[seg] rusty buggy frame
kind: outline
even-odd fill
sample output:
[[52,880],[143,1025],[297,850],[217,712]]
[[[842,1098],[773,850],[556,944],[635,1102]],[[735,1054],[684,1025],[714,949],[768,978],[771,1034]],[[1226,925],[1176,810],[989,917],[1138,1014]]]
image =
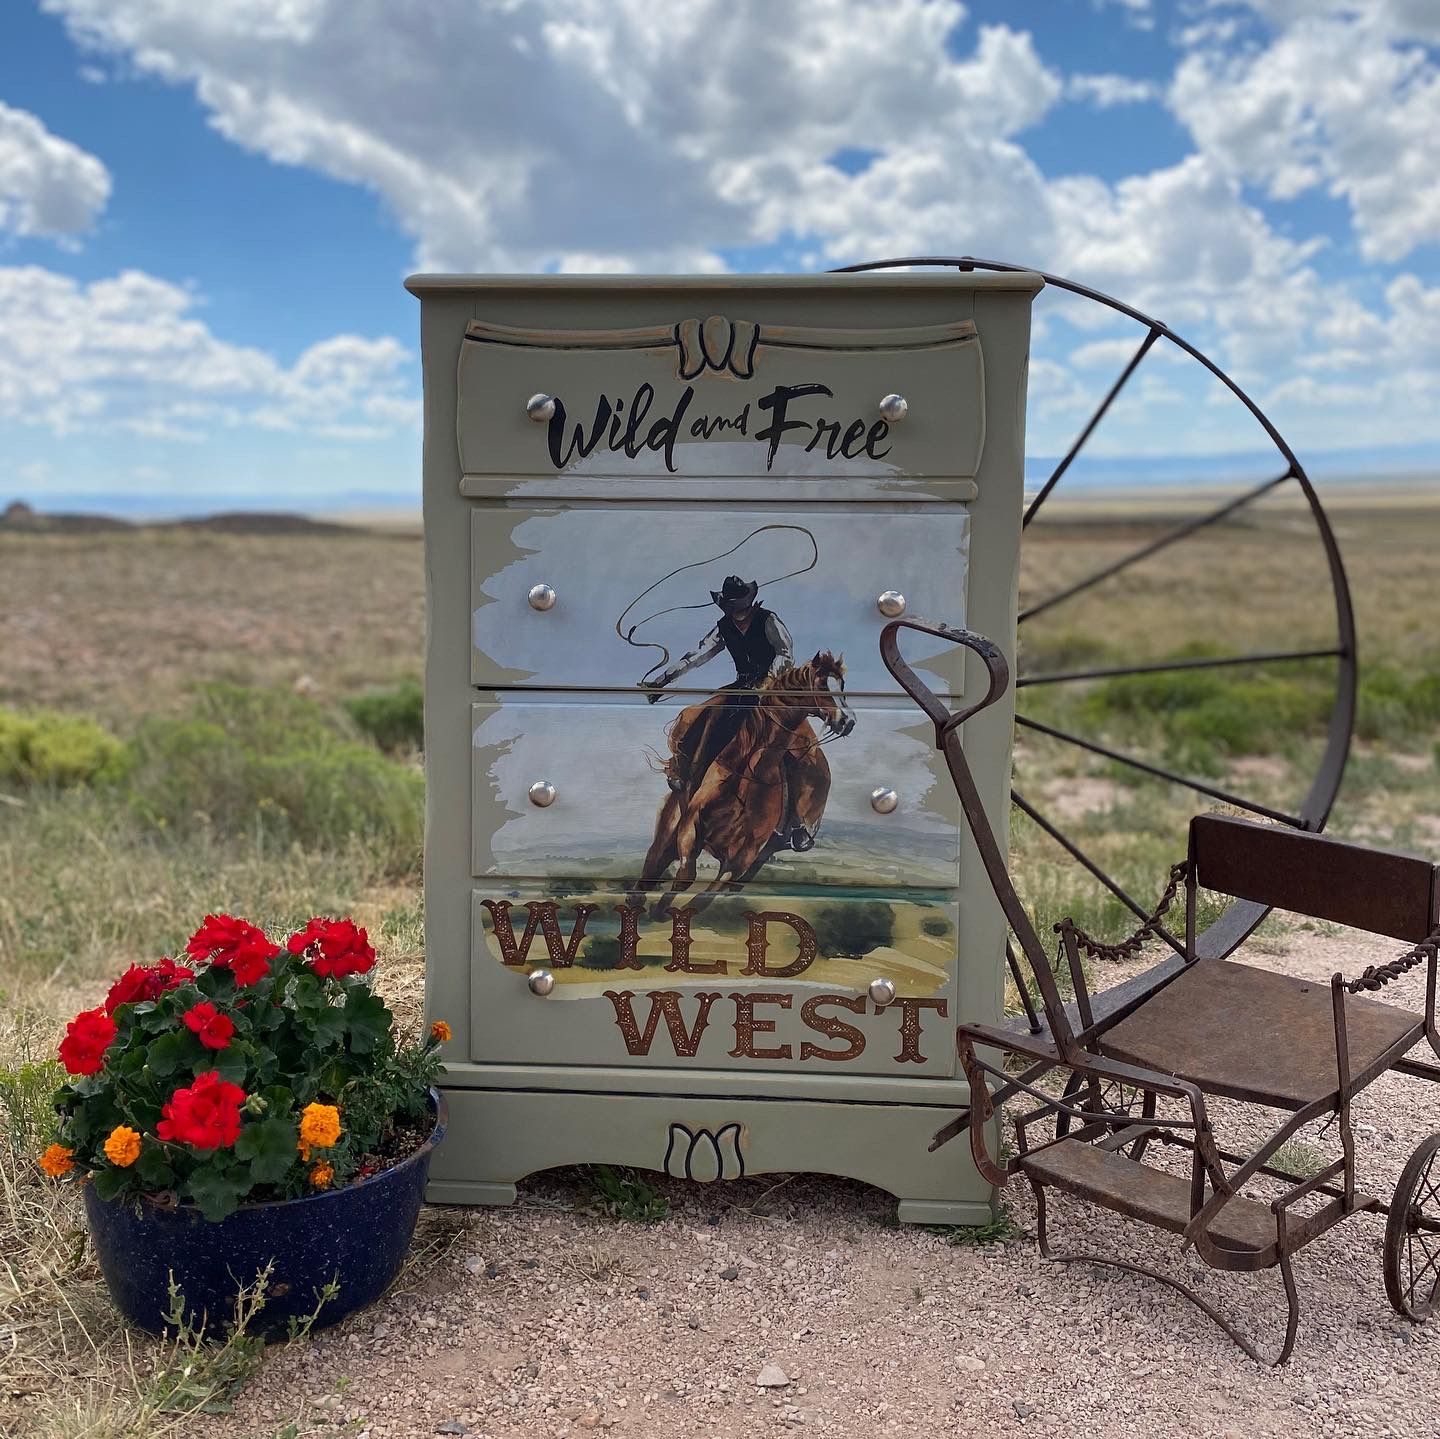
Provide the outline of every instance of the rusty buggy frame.
[[[996,1186],[1022,1175],[1035,1191],[1039,1251],[1048,1259],[1106,1264],[1157,1279],[1190,1299],[1256,1361],[1283,1365],[1294,1348],[1300,1309],[1291,1261],[1296,1252],[1346,1217],[1363,1212],[1388,1214],[1382,1264],[1387,1295],[1397,1312],[1416,1323],[1428,1317],[1440,1296],[1440,1132],[1427,1137],[1412,1154],[1388,1203],[1357,1188],[1351,1099],[1387,1071],[1440,1082],[1440,1067],[1407,1056],[1422,1039],[1440,1056],[1435,1017],[1437,954],[1440,950],[1440,869],[1422,858],[1344,843],[1305,831],[1217,814],[1198,815],[1190,822],[1187,858],[1172,869],[1166,894],[1139,932],[1122,946],[1098,946],[1068,918],[1058,924],[1057,968],[1063,962],[1076,998],[1066,1006],[1052,964],[1015,889],[961,747],[960,726],[1003,694],[1010,678],[1005,657],[994,643],[979,635],[914,617],[887,624],[880,646],[886,667],[931,720],[986,872],[1040,997],[1043,1019],[1030,1008],[1029,1031],[966,1023],[956,1029],[959,1056],[969,1084],[970,1108],[936,1134],[932,1150],[967,1131],[976,1166]],[[1203,1297],[1176,1278],[1127,1260],[1049,1250],[1045,1192],[1050,1187],[1183,1237],[1208,1267],[1226,1272],[1279,1268],[1287,1303],[1286,1333],[1278,1353],[1268,1358]],[[1196,894],[1203,889],[1408,941],[1412,949],[1348,981],[1339,973],[1326,985],[1246,965],[1196,947]],[[909,627],[973,650],[989,673],[985,695],[952,714],[899,653],[899,632]],[[1086,983],[1081,950],[1135,953],[1149,935],[1166,938],[1178,952],[1128,983],[1091,996]],[[1248,1155],[1222,1148],[1210,1119],[1211,1099],[1235,1100],[1279,1112],[1278,1127]],[[1304,1180],[1276,1166],[1277,1152],[1304,1127],[1329,1116],[1341,1155]],[[1423,1015],[1366,997],[1421,964],[1428,966]],[[1006,1160],[991,1153],[996,1110],[1021,1095],[1035,1104],[1015,1118],[1017,1152]],[[1142,1161],[1151,1144],[1189,1151],[1188,1177]],[[1185,912],[1183,940],[1162,927],[1163,912],[1183,888]],[[1273,1198],[1253,1197],[1244,1190],[1259,1175],[1287,1186]],[[1012,946],[1007,959],[1022,996],[1028,993]]]

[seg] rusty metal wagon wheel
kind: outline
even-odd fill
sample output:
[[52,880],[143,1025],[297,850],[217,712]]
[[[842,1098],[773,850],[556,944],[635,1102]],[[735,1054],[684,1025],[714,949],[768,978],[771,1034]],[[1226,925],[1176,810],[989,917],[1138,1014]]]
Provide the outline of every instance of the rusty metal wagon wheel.
[[[1069,279],[1043,273],[1048,289],[1108,310],[1139,327],[1138,344],[1076,434],[1072,444],[1028,500],[1023,515],[1022,561],[1037,518],[1146,358],[1156,350],[1168,349],[1172,360],[1199,365],[1219,388],[1215,398],[1238,406],[1237,418],[1255,424],[1278,458],[1265,477],[1153,534],[1137,522],[1142,538],[1122,552],[1032,595],[1022,592],[1016,724],[1029,734],[1102,760],[1145,783],[1184,787],[1197,798],[1193,808],[1217,804],[1311,832],[1322,830],[1343,776],[1353,728],[1356,690],[1356,634],[1349,590],[1333,532],[1311,481],[1294,452],[1253,399],[1211,359],[1163,323],[1114,298]],[[1174,563],[1182,545],[1231,533],[1264,502],[1289,498],[1313,526],[1315,583],[1329,590],[1304,608],[1307,616],[1334,615],[1319,642],[1297,645],[1287,629],[1272,646],[1235,652],[1186,653],[1186,646],[1134,663],[1026,665],[1026,627],[1083,600],[1089,607],[1108,595],[1120,607],[1136,601],[1122,586],[1105,587],[1159,554]],[[1257,798],[1246,783],[1193,773],[1126,750],[1096,734],[1058,725],[1025,713],[1025,690],[1035,696],[1041,686],[1095,685],[1140,676],[1297,673],[1302,670],[1319,685],[1325,708],[1323,748],[1301,780],[1305,790],[1297,803],[1283,805]],[[1138,921],[1148,917],[1151,894],[1130,892],[1111,873],[1032,787],[1018,762],[1011,799],[1015,808]],[[1225,907],[1215,906],[1197,934],[1197,952],[1204,957],[1221,957],[1233,951],[1265,917],[1267,906],[1235,899]],[[843,267],[841,274],[904,267],[1010,272],[1031,267],[967,257],[924,256],[891,259]],[[1175,951],[1183,952],[1183,943],[1170,926],[1158,925],[1152,931]],[[1204,502],[1206,486],[1190,481],[1179,493]],[[1184,833],[1177,827],[1173,859],[1184,854]],[[1022,984],[1020,997],[1036,1023]]]
[[1392,1306],[1401,1315],[1417,1323],[1430,1318],[1440,1291],[1440,1167],[1435,1163],[1440,1152],[1440,1132],[1427,1137],[1412,1154],[1399,1178],[1389,1211],[1384,1242],[1383,1267],[1386,1292]]
[[[1157,1105],[1155,1092],[1108,1080],[1100,1081],[1096,1087],[1098,1092],[1093,1098],[1086,1092],[1090,1082],[1078,1073],[1070,1075],[1061,1102],[1089,1111],[1096,1108],[1096,1098],[1100,1108],[1116,1117],[1116,1129],[1155,1118]],[[1148,1145],[1148,1136],[1142,1136],[1121,1147],[1118,1152],[1137,1163]],[[1059,1112],[1056,1119],[1056,1139],[1064,1138],[1076,1122],[1067,1113]]]

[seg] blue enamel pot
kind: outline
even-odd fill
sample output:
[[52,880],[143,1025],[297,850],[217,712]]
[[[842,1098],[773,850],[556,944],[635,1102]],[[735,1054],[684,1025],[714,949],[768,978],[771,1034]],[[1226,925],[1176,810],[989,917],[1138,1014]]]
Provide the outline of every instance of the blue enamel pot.
[[425,1143],[400,1164],[357,1182],[297,1199],[242,1206],[224,1220],[209,1222],[191,1205],[163,1209],[142,1201],[100,1201],[90,1184],[83,1189],[91,1236],[113,1302],[128,1321],[152,1333],[165,1332],[171,1275],[182,1291],[191,1323],[205,1320],[214,1332],[225,1330],[233,1319],[237,1294],[273,1261],[265,1302],[253,1329],[268,1339],[285,1338],[291,1321],[313,1313],[319,1291],[334,1278],[340,1292],[322,1307],[314,1327],[329,1327],[380,1297],[401,1269],[412,1239],[427,1182],[431,1155],[447,1130],[447,1107],[443,1096],[432,1088],[429,1100],[435,1123]]

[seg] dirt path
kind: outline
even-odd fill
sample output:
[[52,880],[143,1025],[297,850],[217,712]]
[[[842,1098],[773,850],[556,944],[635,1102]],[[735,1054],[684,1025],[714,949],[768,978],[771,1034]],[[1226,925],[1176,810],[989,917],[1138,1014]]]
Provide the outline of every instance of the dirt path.
[[[649,1228],[574,1213],[585,1192],[581,1176],[565,1173],[528,1182],[515,1210],[428,1210],[417,1263],[388,1300],[301,1348],[276,1353],[233,1415],[204,1432],[265,1437],[302,1413],[316,1432],[385,1439],[443,1434],[510,1439],[592,1433],[737,1439],[802,1429],[825,1435],[1209,1436],[1226,1439],[1313,1435],[1433,1437],[1440,1429],[1436,1374],[1440,1327],[1411,1329],[1386,1305],[1379,1268],[1383,1219],[1367,1216],[1348,1222],[1303,1252],[1295,1267],[1305,1308],[1295,1360],[1278,1373],[1255,1366],[1179,1298],[1150,1282],[1087,1265],[1046,1266],[1035,1252],[1030,1196],[1013,1185],[1005,1199],[1024,1236],[980,1248],[953,1246],[940,1234],[892,1225],[888,1198],[858,1185],[808,1176],[711,1187],[658,1180],[672,1205],[670,1218]],[[1276,1275],[1214,1276],[1163,1239],[1072,1202],[1059,1202],[1055,1237],[1103,1252],[1144,1258],[1188,1279],[1243,1323],[1273,1342],[1283,1310]],[[1440,1123],[1440,1093],[1390,1075],[1366,1092],[1357,1113],[1361,1183],[1385,1195],[1415,1142]],[[1255,946],[1251,961],[1319,977],[1388,957],[1395,945],[1307,934]],[[1409,978],[1396,1002],[1420,1003],[1421,981]],[[1251,1131],[1252,1115],[1232,1115],[1231,1133]]]

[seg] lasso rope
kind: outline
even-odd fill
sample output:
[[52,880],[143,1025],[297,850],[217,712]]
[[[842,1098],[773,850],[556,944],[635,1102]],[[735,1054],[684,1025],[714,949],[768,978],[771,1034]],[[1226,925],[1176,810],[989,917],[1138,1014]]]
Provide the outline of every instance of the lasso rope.
[[711,557],[679,566],[660,578],[635,597],[625,608],[615,622],[615,631],[618,637],[633,647],[658,649],[662,656],[646,671],[639,682],[643,688],[657,670],[664,670],[670,664],[670,651],[663,643],[635,640],[633,636],[643,625],[670,613],[711,608],[712,604],[704,603],[674,605],[651,614],[624,629],[625,620],[632,610],[651,593],[673,577],[686,571],[714,564],[729,557],[758,535],[768,531],[789,530],[803,534],[810,543],[812,554],[810,561],[801,567],[760,582],[758,590],[812,570],[818,563],[818,546],[811,531],[799,524],[766,524],[753,530],[730,549]]

